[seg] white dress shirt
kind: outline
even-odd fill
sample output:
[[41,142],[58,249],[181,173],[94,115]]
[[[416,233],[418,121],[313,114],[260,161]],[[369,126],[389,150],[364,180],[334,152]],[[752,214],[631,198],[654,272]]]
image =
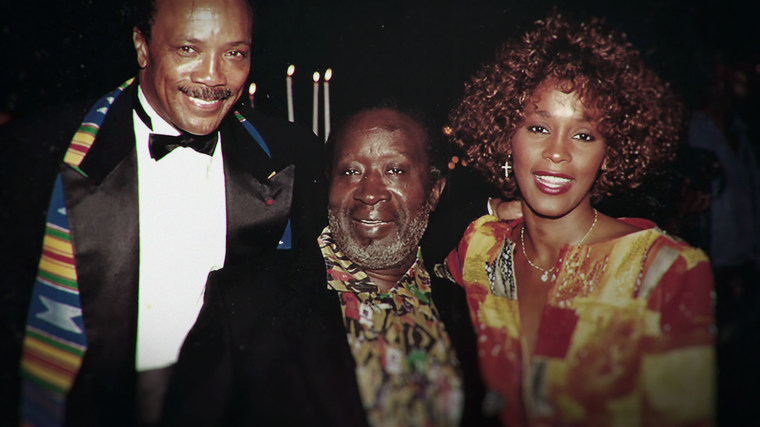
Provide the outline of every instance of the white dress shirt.
[[[176,148],[158,161],[151,158],[148,145],[151,129],[133,112],[137,154],[139,205],[139,285],[136,369],[140,371],[168,367],[176,362],[184,339],[196,320],[202,304],[205,285],[209,272],[221,268],[224,264],[226,245],[226,200],[221,135],[211,156],[183,147]],[[139,87],[138,95],[139,101],[152,122],[153,133],[179,135],[179,131],[161,118],[150,105]]]

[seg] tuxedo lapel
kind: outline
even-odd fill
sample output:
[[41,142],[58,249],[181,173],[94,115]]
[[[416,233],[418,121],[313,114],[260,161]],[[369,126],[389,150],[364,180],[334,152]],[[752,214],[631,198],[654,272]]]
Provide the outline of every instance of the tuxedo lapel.
[[227,244],[226,265],[238,263],[258,254],[275,249],[286,227],[291,209],[295,174],[295,165],[277,165],[263,150],[232,114],[223,122],[221,141],[224,160],[227,212]]
[[122,386],[133,382],[136,329],[139,250],[137,164],[132,119],[132,104],[136,84],[131,86],[114,104],[106,117],[95,142],[78,170],[64,164],[61,171],[74,251],[85,329],[89,345],[79,374],[69,399],[74,401],[99,396],[110,402],[121,402],[125,410],[131,409],[134,390]]
[[356,364],[348,344],[339,300],[336,292],[327,289],[324,280],[324,266],[319,280],[309,280],[309,288],[302,288],[304,301],[309,305],[301,319],[302,334],[296,342],[295,346],[298,350],[298,365],[307,392],[309,404],[326,418],[324,425],[339,426],[361,426],[367,423],[359,392],[355,369]]

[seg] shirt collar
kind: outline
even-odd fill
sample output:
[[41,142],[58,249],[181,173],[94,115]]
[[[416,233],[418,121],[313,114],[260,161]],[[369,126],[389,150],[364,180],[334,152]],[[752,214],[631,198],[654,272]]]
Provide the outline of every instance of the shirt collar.
[[[338,248],[329,226],[326,226],[319,237],[318,242],[325,262],[327,273],[327,287],[338,292],[351,292],[360,293],[364,292],[377,293],[378,288],[362,268],[352,261]],[[424,293],[429,290],[429,280],[419,280],[421,275],[426,275],[424,268],[419,268],[423,265],[420,247],[418,246],[416,260],[405,273],[393,289],[397,289],[408,283],[412,284],[416,283],[415,288]]]

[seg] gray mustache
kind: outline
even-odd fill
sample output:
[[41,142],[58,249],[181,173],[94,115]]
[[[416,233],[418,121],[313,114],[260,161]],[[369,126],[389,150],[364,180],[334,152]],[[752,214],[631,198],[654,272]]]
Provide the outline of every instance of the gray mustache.
[[232,96],[232,91],[227,88],[199,88],[195,87],[191,88],[187,87],[179,87],[179,90],[188,96],[208,101],[225,100]]

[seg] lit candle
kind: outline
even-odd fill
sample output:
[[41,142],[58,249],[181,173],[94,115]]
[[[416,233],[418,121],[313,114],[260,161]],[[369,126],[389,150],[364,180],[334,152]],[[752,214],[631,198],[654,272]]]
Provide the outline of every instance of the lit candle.
[[250,107],[253,108],[254,108],[254,95],[256,91],[256,83],[251,83],[249,87],[249,93]]
[[329,86],[329,82],[332,76],[332,71],[329,67],[325,72],[324,77],[324,81],[323,85],[324,91],[324,129],[324,140],[326,141],[329,136],[331,127],[330,124],[330,103]]
[[318,98],[319,88],[320,72],[313,72],[313,83],[314,81],[313,90],[313,131],[315,135],[318,135]]
[[295,71],[295,66],[291,64],[288,68],[287,71],[286,83],[287,99],[288,119],[290,122],[294,122],[293,93],[292,82],[292,77]]

